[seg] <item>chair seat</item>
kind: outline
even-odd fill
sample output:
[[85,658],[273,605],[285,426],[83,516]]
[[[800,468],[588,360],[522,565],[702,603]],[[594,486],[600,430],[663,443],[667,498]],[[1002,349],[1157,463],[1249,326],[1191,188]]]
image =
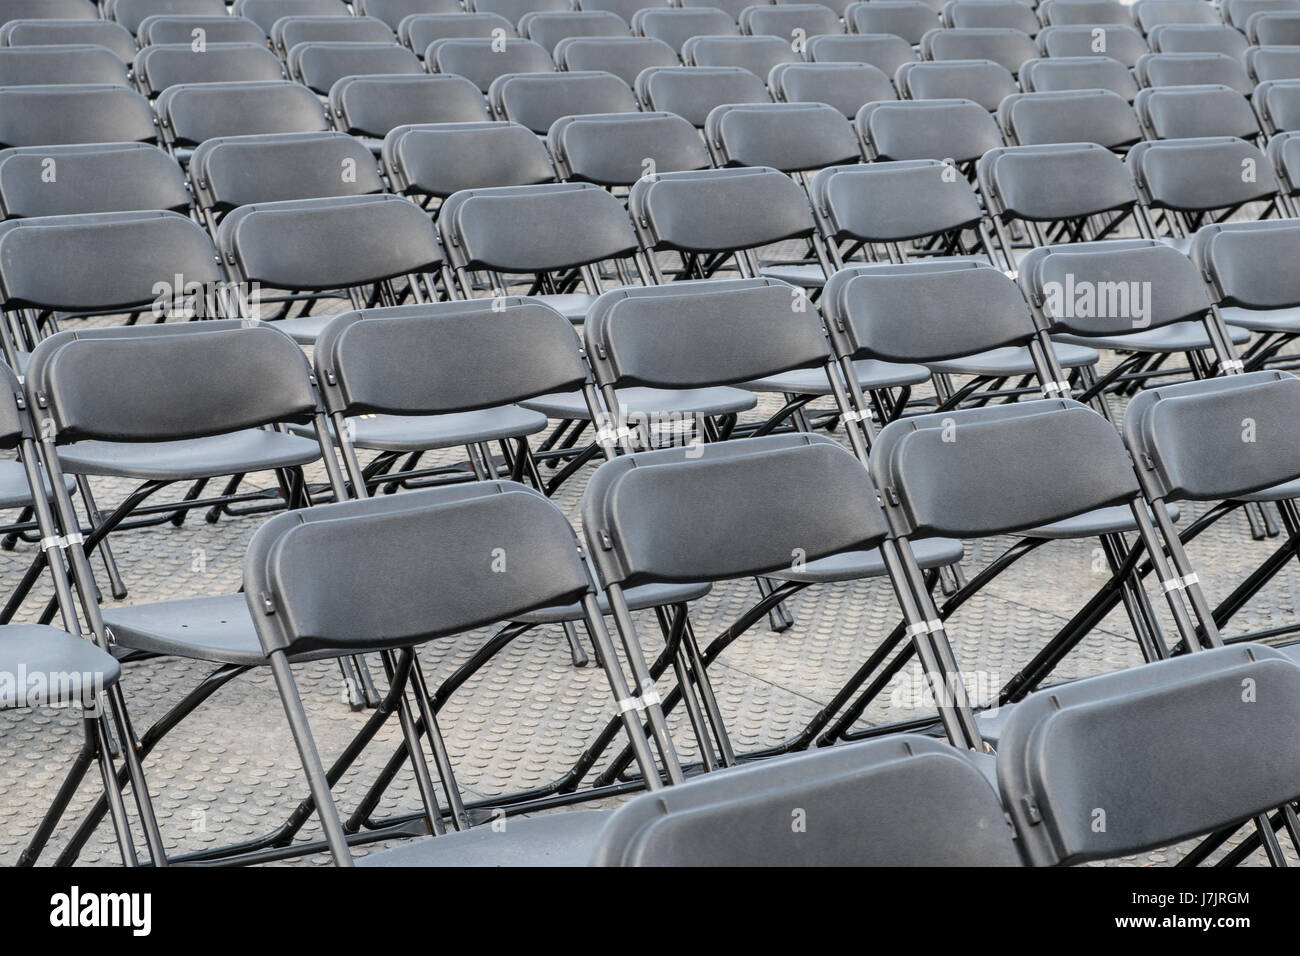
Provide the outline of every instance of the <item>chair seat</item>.
[[[429,416],[367,415],[352,418],[355,431],[354,445],[359,448],[382,451],[408,452],[461,446],[477,442],[487,442],[527,436],[546,429],[547,417],[539,412],[516,405]],[[316,434],[314,426],[292,426],[291,432],[315,440]]]
[[[1065,540],[1136,531],[1136,525],[1129,507],[1121,505],[1097,509],[1021,533],[1027,537],[1037,537],[1058,540]],[[1178,522],[1180,515],[1178,505],[1170,503],[1164,506],[1171,521]]]
[[295,435],[261,429],[247,429],[227,434],[169,442],[149,442],[127,443],[87,441],[61,447],[58,455],[66,473],[74,474],[118,476],[149,480],[172,481],[246,473],[307,464],[319,458],[320,450],[316,442]]
[[[1203,324],[1198,321],[1182,321],[1159,327],[1116,336],[1078,336],[1070,334],[1061,334],[1053,337],[1055,342],[1115,350],[1125,350],[1137,352],[1179,353],[1191,350],[1208,349],[1212,347]],[[1251,339],[1250,333],[1246,328],[1230,325],[1226,328],[1233,345],[1243,345]]]
[[483,825],[467,830],[416,840],[381,851],[369,853],[356,861],[359,866],[402,867],[430,866],[467,867],[540,866],[550,867],[587,865],[593,856],[599,834],[611,815],[611,811],[575,810],[510,820],[504,828],[495,829],[490,825]]
[[[120,675],[120,666],[113,657],[86,639],[76,637],[58,628],[41,625],[15,625],[0,626],[0,671],[11,676],[12,684],[7,687],[0,683],[0,709],[39,705],[62,705],[92,702],[95,693],[116,683]],[[27,679],[21,681],[18,676],[24,673]]]
[[268,324],[291,337],[295,342],[301,345],[314,345],[321,332],[333,319],[337,318],[337,314],[326,314],[310,315],[270,321]]
[[1225,323],[1252,331],[1261,332],[1278,332],[1300,334],[1300,307],[1273,309],[1247,309],[1239,307],[1223,307],[1220,311]]
[[820,265],[814,264],[789,264],[764,267],[759,271],[763,277],[778,279],[803,288],[820,288],[824,286],[826,281],[826,276]]
[[[631,588],[624,591],[624,596],[631,610],[639,610],[695,601],[705,596],[712,587],[708,584],[665,584],[656,583]],[[514,620],[535,624],[548,624],[582,620],[583,614],[581,604],[575,603],[567,606],[545,608],[519,615]],[[603,616],[610,616],[608,595],[601,589],[597,594],[597,602]]]
[[[27,481],[25,469],[20,461],[0,461],[0,509],[10,509],[23,507],[31,502],[31,491]],[[41,475],[46,498],[51,496],[52,491],[47,475],[42,469]],[[75,489],[75,480],[65,476],[65,486],[71,494]]]
[[[860,360],[853,363],[859,385],[865,390],[903,387],[922,383],[929,380],[930,372],[926,367],[919,365],[872,360]],[[795,370],[745,383],[745,388],[756,391],[800,395],[828,395],[832,393],[826,374],[821,368]]]
[[1251,493],[1237,496],[1232,500],[1245,501],[1257,501],[1262,502],[1288,500],[1295,498],[1300,498],[1300,478]]
[[[989,350],[961,358],[927,364],[933,372],[964,375],[977,375],[999,377],[1032,375],[1036,372],[1028,347],[1008,346]],[[1091,347],[1072,344],[1054,344],[1054,350],[1058,361],[1062,368],[1071,368],[1095,365],[1100,359],[1099,353]]]
[[533,297],[554,309],[574,323],[579,324],[583,322],[591,306],[599,296],[589,294],[577,293],[567,294],[547,294]]
[[[769,575],[776,579],[809,583],[828,583],[882,576],[887,572],[879,548],[865,551],[846,552],[810,561],[799,570],[785,569]],[[918,565],[923,569],[949,565],[961,560],[963,553],[962,543],[958,540],[943,538],[924,538],[911,543]]]
[[[626,410],[626,415],[652,418],[699,414],[712,415],[736,413],[750,409],[757,404],[757,397],[747,390],[726,386],[691,389],[665,389],[637,386],[617,390],[619,402]],[[537,410],[550,418],[587,421],[590,417],[586,403],[580,392],[548,394],[520,403],[526,407]]]

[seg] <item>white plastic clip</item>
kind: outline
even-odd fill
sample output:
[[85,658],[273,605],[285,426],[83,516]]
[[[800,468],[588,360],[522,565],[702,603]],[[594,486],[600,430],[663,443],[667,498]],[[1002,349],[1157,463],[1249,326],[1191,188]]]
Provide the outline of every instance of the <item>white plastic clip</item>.
[[1223,361],[1222,366],[1226,371],[1233,372],[1240,372],[1244,371],[1244,364],[1242,360],[1238,359],[1231,359]]
[[662,703],[661,698],[655,687],[651,687],[641,698],[641,703],[643,709],[653,705],[658,705]]
[[616,701],[616,707],[620,715],[630,711],[638,709],[638,699],[634,697],[632,698],[627,698]]
[[39,545],[42,551],[49,551],[58,549],[62,547],[64,539],[56,535],[47,537],[41,539]]
[[1050,396],[1060,394],[1068,395],[1071,391],[1071,387],[1068,381],[1052,381],[1044,384],[1043,391]]
[[851,409],[843,413],[842,417],[845,422],[859,422],[869,420],[869,413]]
[[67,536],[62,539],[65,547],[76,544],[84,544],[84,538],[81,533],[78,532]]

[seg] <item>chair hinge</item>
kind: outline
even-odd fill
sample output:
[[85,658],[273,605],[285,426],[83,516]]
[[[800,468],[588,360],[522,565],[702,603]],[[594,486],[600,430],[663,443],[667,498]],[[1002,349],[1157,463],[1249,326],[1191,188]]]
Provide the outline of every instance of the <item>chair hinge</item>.
[[613,550],[614,545],[612,539],[606,530],[602,529],[598,532],[600,544],[603,550]]
[[892,506],[898,506],[901,502],[901,500],[895,489],[892,486],[885,489],[885,494],[887,502]]
[[1036,801],[1032,795],[1027,795],[1021,798],[1021,802],[1027,819],[1030,825],[1036,825],[1042,822],[1042,817]]
[[276,610],[274,599],[269,592],[263,591],[260,596],[263,610],[266,615],[273,615]]

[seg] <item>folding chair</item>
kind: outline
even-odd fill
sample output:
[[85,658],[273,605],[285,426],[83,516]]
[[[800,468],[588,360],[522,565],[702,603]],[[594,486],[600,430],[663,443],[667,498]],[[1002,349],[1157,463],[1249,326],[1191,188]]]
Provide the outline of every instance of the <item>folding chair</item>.
[[0,28],[0,46],[79,45],[95,45],[107,48],[125,63],[130,63],[137,49],[134,36],[119,24],[105,20],[20,19],[7,21]]
[[958,29],[981,28],[1008,28],[1017,30],[1034,37],[1042,26],[1032,6],[1016,0],[949,0],[944,5],[942,14],[944,26]]
[[229,11],[236,16],[242,16],[255,22],[269,38],[275,22],[282,17],[291,16],[349,16],[351,12],[342,0],[235,0]]
[[718,9],[723,11],[732,19],[733,23],[738,23],[740,17],[744,10],[751,5],[747,0],[681,0],[680,7],[689,9],[694,8]]
[[1136,22],[1144,34],[1150,32],[1154,27],[1164,24],[1176,25],[1193,24],[1215,25],[1222,22],[1217,6],[1205,0],[1139,0],[1132,6]]
[[826,104],[799,102],[795,103],[724,105],[711,110],[705,125],[705,136],[717,166],[769,166],[787,173],[802,173],[861,159],[857,136],[851,124],[840,110]]
[[[1064,684],[1031,696],[1010,714],[998,756],[998,786],[1019,835],[1022,854],[1031,865],[1065,865],[1132,855],[1210,833],[1210,838],[1178,864],[1198,863],[1252,818],[1273,865],[1286,865],[1268,813],[1279,806],[1292,841],[1300,840],[1300,826],[1292,805],[1298,788],[1289,770],[1297,744],[1284,730],[1294,720],[1300,671],[1293,660],[1272,647],[1248,645],[1209,651]],[[1264,754],[1282,754],[1275,762]],[[1258,847],[1258,836],[1245,845]]]
[[270,40],[273,49],[282,60],[286,59],[290,49],[299,43],[310,42],[347,42],[393,44],[396,40],[395,33],[385,22],[376,18],[363,16],[340,17],[336,16],[285,16],[276,21],[272,27]]
[[1154,27],[1147,34],[1147,39],[1153,53],[1219,53],[1239,60],[1249,45],[1240,32],[1234,28],[1223,24],[1166,24]]
[[112,144],[23,147],[0,150],[0,217],[5,219],[103,212],[157,209],[188,213],[191,203],[184,175],[174,159],[157,147],[142,143],[116,143]]
[[1050,58],[1065,57],[1105,56],[1117,60],[1127,68],[1133,68],[1140,56],[1149,52],[1145,39],[1134,27],[1119,25],[1077,26],[1045,27],[1037,36],[1037,45],[1042,55]]
[[424,58],[430,72],[459,74],[474,83],[486,94],[494,80],[503,75],[517,73],[554,72],[555,66],[545,48],[531,40],[515,39],[454,38],[435,41],[426,50]]
[[639,104],[631,88],[615,74],[599,72],[560,72],[500,76],[492,84],[489,91],[489,102],[498,119],[521,124],[534,133],[544,136],[556,120],[564,116],[629,112],[638,112]]
[[399,126],[385,137],[381,157],[382,166],[393,191],[412,198],[426,208],[462,189],[555,182],[555,173],[546,149],[535,134],[515,122],[481,122]]
[[1300,78],[1300,54],[1294,46],[1278,46],[1264,47],[1260,46],[1248,48],[1243,58],[1249,78],[1256,83],[1275,80]]
[[647,3],[643,0],[575,0],[574,9],[586,11],[597,10],[606,10],[617,14],[626,22],[630,23],[632,18],[639,10],[648,6],[667,6],[667,3]]
[[1217,85],[1226,86],[1243,95],[1249,95],[1254,87],[1240,61],[1218,53],[1149,53],[1140,57],[1135,66],[1135,74],[1140,86],[1152,88],[1164,87]]
[[1250,44],[1260,46],[1288,46],[1300,43],[1300,11],[1293,12],[1259,12],[1251,15],[1247,23],[1247,38]]
[[423,65],[414,53],[397,43],[367,43],[340,41],[336,42],[306,42],[298,44],[288,51],[287,64],[290,77],[322,96],[327,96],[334,84],[344,77],[363,75],[408,75],[424,73]]
[[263,45],[244,43],[212,43],[202,52],[196,52],[189,43],[174,44],[156,44],[143,48],[134,61],[135,82],[140,92],[152,99],[173,85],[281,80],[286,75],[277,57]]
[[554,48],[554,58],[559,69],[571,71],[596,71],[612,73],[631,86],[635,84],[637,75],[648,68],[680,65],[680,60],[675,50],[662,40],[644,37],[571,37],[560,40]]
[[0,87],[0,147],[116,142],[155,142],[158,133],[148,101],[138,93],[124,86],[67,84],[63,85],[19,86]]
[[771,97],[763,79],[743,68],[666,67],[647,69],[637,76],[634,90],[645,112],[674,112],[702,130],[709,113],[714,107],[725,104],[771,102]]
[[457,0],[359,0],[354,8],[356,13],[365,16],[374,17],[386,23],[395,32],[405,17],[427,14],[458,14],[463,9]]
[[1267,148],[1267,155],[1273,168],[1279,184],[1281,201],[1294,215],[1296,209],[1297,197],[1300,193],[1300,154],[1300,138],[1290,133],[1279,133],[1270,139]]
[[[908,63],[901,66],[895,76],[895,81],[903,98],[915,100],[947,99],[959,97],[975,101],[993,113],[1005,97],[1019,92],[1020,88],[1009,69],[991,60],[975,59]],[[1016,5],[1023,6],[1018,0],[1008,0]]]
[[467,0],[466,9],[472,13],[492,12],[500,15],[517,25],[522,17],[531,12],[553,11],[558,12],[570,10],[572,6],[565,0]]
[[93,0],[7,0],[4,8],[6,19],[38,18],[57,19],[92,19],[97,17],[99,12]]
[[538,11],[526,14],[520,19],[518,25],[521,35],[539,43],[553,55],[558,43],[567,38],[602,38],[631,37],[631,29],[619,15],[606,11]]
[[992,60],[1017,75],[1023,62],[1036,58],[1038,51],[1031,37],[1017,30],[1006,28],[958,28],[929,30],[921,39],[920,47],[923,58],[927,60]]
[[920,159],[935,159],[953,163],[966,173],[972,163],[990,149],[1004,144],[995,119],[982,105],[966,99],[946,99],[871,103],[864,106],[854,120],[865,155],[869,161]]
[[1038,14],[1044,26],[1083,25],[1132,25],[1134,20],[1130,7],[1116,0],[1042,0],[1038,7]]
[[1245,33],[1250,17],[1257,13],[1270,12],[1284,12],[1288,13],[1300,11],[1300,4],[1292,0],[1225,0],[1222,5],[1222,12],[1225,22]]
[[0,47],[0,87],[61,84],[96,85],[127,85],[127,64],[108,48],[87,44],[52,45]]
[[319,99],[302,85],[286,80],[260,82],[205,83],[170,86],[160,94],[155,103],[159,129],[164,143],[172,154],[183,162],[187,162],[195,147],[208,139],[231,136],[299,132],[320,132],[329,129],[328,119]]
[[815,36],[844,34],[845,29],[837,12],[819,3],[790,3],[779,5],[769,5],[759,4],[747,7],[740,13],[739,24],[742,33],[750,35],[762,35],[777,36],[789,42],[799,41],[802,46],[806,46],[806,41]]
[[845,117],[853,118],[866,103],[897,99],[893,83],[883,71],[864,63],[824,63],[792,63],[780,64],[773,68],[768,78],[769,87],[777,102],[791,104],[826,104],[837,110]]
[[[606,190],[587,183],[557,184],[462,190],[443,201],[439,211],[438,226],[459,293],[467,298],[508,295],[512,282],[527,282],[530,293],[575,322],[581,322],[603,287],[602,263],[610,263],[619,285],[631,282],[628,265],[642,282],[646,274],[636,236],[623,205]],[[475,272],[486,273],[487,285],[475,281]]]
[[154,14],[144,18],[138,25],[136,39],[141,47],[153,44],[201,43],[250,43],[265,44],[269,41],[261,27],[247,18],[224,15],[164,15]]
[[673,112],[595,115],[560,118],[547,133],[547,143],[560,178],[564,180],[589,182],[604,186],[629,187],[639,179],[651,174],[709,168],[712,161],[699,132],[686,120]]
[[1261,134],[1259,121],[1250,104],[1240,92],[1223,85],[1192,85],[1142,89],[1134,100],[1134,107],[1148,138],[1155,140],[1171,140],[1211,136],[1231,136],[1255,141]]
[[712,36],[737,35],[739,31],[732,15],[714,7],[700,7],[684,8],[651,6],[638,11],[633,16],[630,22],[633,33],[638,36],[658,39],[666,43],[676,51],[680,51],[685,41],[694,36]]
[[761,36],[698,36],[690,38],[683,43],[681,50],[683,62],[688,66],[720,68],[739,67],[748,70],[765,80],[776,65],[802,62],[802,57],[791,48],[791,44],[777,37]]
[[910,45],[919,44],[924,34],[941,26],[937,9],[919,0],[871,0],[871,2],[856,2],[849,4],[844,13],[845,22],[849,32],[859,34],[892,34],[901,38]]
[[814,37],[809,40],[806,53],[809,60],[814,63],[860,63],[873,66],[892,78],[901,65],[917,60],[917,55],[910,44],[900,37],[889,34],[871,34],[865,35],[831,36]]
[[495,13],[448,13],[439,14],[413,15],[403,20],[399,26],[398,33],[401,42],[423,58],[429,46],[439,40],[462,38],[513,38],[518,36],[514,23]]
[[1260,120],[1260,124],[1265,134],[1271,136],[1300,129],[1300,79],[1267,81],[1256,86],[1253,103]]
[[[115,0],[110,4],[105,4],[105,13],[137,36],[141,25],[147,17],[156,15],[179,16],[225,16],[228,12],[224,0]],[[269,25],[263,30],[264,34],[269,30]]]
[[1145,136],[1134,109],[1122,96],[1107,90],[1011,94],[1003,100],[997,111],[998,120],[1009,145],[1043,145],[1090,141],[1120,153]]
[[336,128],[367,141],[373,150],[390,131],[401,126],[432,123],[475,123],[491,119],[485,96],[472,81],[453,75],[395,75],[343,77],[331,87],[329,97],[330,111]]

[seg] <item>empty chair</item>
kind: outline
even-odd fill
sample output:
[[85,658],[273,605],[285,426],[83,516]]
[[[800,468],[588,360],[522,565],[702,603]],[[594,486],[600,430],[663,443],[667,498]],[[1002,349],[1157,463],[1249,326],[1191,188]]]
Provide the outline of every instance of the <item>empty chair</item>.
[[1258,13],[1275,12],[1300,12],[1300,4],[1293,0],[1223,0],[1222,10],[1224,21],[1245,33],[1250,17]]
[[112,21],[104,20],[43,20],[11,20],[0,26],[0,45],[7,46],[68,45],[95,45],[107,48],[127,64],[133,59],[136,49],[135,39],[125,27]]
[[642,8],[656,6],[669,6],[666,2],[657,3],[644,0],[575,0],[573,7],[578,10],[606,10],[617,14],[626,22],[630,23],[633,16]]
[[1253,102],[1265,132],[1270,135],[1281,132],[1300,130],[1300,78],[1287,80],[1265,81],[1256,87]]
[[1249,139],[1257,137],[1260,132],[1255,112],[1242,94],[1225,86],[1176,86],[1141,90],[1134,102],[1138,116],[1151,139],[1175,139],[1210,136],[1232,136]]
[[964,29],[938,29],[928,32],[921,39],[921,53],[926,60],[992,60],[1016,75],[1024,62],[1037,56],[1038,50],[1029,36],[1017,30],[1006,28],[968,28]]
[[424,69],[418,57],[408,49],[396,43],[366,43],[342,41],[301,42],[288,51],[287,66],[291,77],[320,95],[327,95],[334,84],[343,77],[361,75],[410,75],[423,73]]
[[1267,149],[1267,155],[1278,179],[1284,204],[1290,209],[1292,215],[1296,215],[1296,198],[1300,193],[1300,138],[1290,132],[1281,132],[1270,138]]
[[216,137],[289,132],[323,131],[329,128],[327,117],[318,98],[303,86],[286,80],[273,81],[187,84],[172,86],[163,91],[156,101],[157,120],[165,142],[173,152],[183,155],[205,140]]
[[1032,7],[1017,0],[948,0],[943,9],[944,25],[951,28],[1007,28],[1019,30],[1030,36],[1036,35],[1042,25]]
[[841,34],[845,31],[837,12],[818,3],[790,3],[779,5],[759,4],[747,7],[740,13],[739,24],[742,32],[751,35],[767,35],[781,37],[788,42],[803,41],[815,36]]
[[330,111],[336,127],[353,135],[381,139],[392,129],[408,124],[478,122],[491,118],[483,92],[470,80],[451,74],[390,75],[343,77],[332,86],[329,95]]
[[973,60],[955,60],[927,61],[905,64],[899,68],[895,78],[899,91],[905,98],[915,100],[961,98],[973,100],[992,113],[1006,97],[1020,91],[1012,73],[1004,66],[991,60],[978,59]]
[[660,39],[677,51],[681,50],[683,44],[692,36],[711,36],[734,35],[739,31],[733,18],[724,11],[710,7],[676,8],[647,7],[635,14],[630,24],[636,35]]
[[851,33],[866,34],[893,34],[913,45],[918,44],[926,33],[941,26],[937,10],[921,0],[871,0],[871,2],[854,2],[845,9],[845,21]]
[[1044,0],[1038,6],[1038,14],[1044,26],[1083,25],[1133,25],[1133,18],[1130,7],[1116,0]]
[[717,166],[769,166],[787,173],[811,171],[860,159],[859,145],[852,125],[843,112],[829,105],[800,102],[794,103],[723,105],[710,112],[705,125],[705,138],[713,152]]
[[222,83],[240,81],[267,81],[283,79],[284,71],[279,59],[264,46],[243,43],[211,44],[202,52],[195,52],[190,44],[155,44],[142,49],[134,62],[135,81],[141,92],[153,98],[171,86],[183,84]]
[[1108,25],[1100,26],[1077,25],[1067,26],[1045,27],[1037,36],[1038,47],[1045,57],[1057,57],[1107,56],[1118,61],[1128,68],[1134,67],[1140,56],[1149,52],[1145,39],[1134,27],[1121,25]]
[[553,72],[555,67],[551,57],[541,45],[531,40],[511,39],[501,41],[478,38],[460,38],[435,41],[425,53],[425,60],[431,72],[458,74],[473,82],[485,93],[499,76],[515,73]]
[[605,11],[540,11],[527,14],[519,21],[518,28],[522,36],[537,42],[553,54],[558,43],[566,38],[577,37],[609,38],[616,37],[628,37],[632,34],[627,23],[616,14]]
[[547,142],[560,177],[565,180],[592,182],[604,186],[630,186],[640,178],[660,173],[708,168],[711,164],[710,156],[697,130],[691,123],[674,113],[651,112],[566,117],[556,121],[548,133]]
[[597,71],[615,74],[631,87],[635,84],[637,76],[644,70],[652,67],[675,66],[680,65],[680,59],[675,50],[662,40],[646,37],[570,37],[559,41],[554,50],[554,61],[561,70],[576,71]]
[[414,15],[402,20],[398,30],[399,40],[422,57],[430,45],[441,39],[471,38],[516,37],[517,32],[512,22],[495,13],[449,13],[441,14]]
[[375,18],[362,16],[345,17],[331,16],[291,16],[278,19],[273,26],[270,39],[274,48],[283,60],[291,48],[299,43],[310,42],[339,42],[394,43],[396,38],[393,30],[383,21]]
[[[108,11],[112,18],[121,24],[134,34],[138,34],[141,23],[148,17],[157,15],[180,16],[224,16],[228,13],[225,0],[116,0]],[[265,35],[269,30],[269,25],[262,30]]]
[[[1281,219],[1275,221],[1212,223],[1199,229],[1193,239],[1190,252],[1193,260],[1201,271],[1223,322],[1259,333],[1261,339],[1244,358],[1248,367],[1260,368],[1300,332],[1300,298],[1295,271],[1290,264],[1300,236],[1295,219]],[[1295,476],[1282,474],[1269,484],[1288,482]],[[1236,490],[1246,490],[1249,483],[1244,483]]]
[[1300,11],[1293,12],[1259,12],[1252,15],[1247,24],[1247,39],[1252,45],[1267,46],[1273,45],[1287,46],[1300,44]]
[[773,68],[779,64],[802,62],[802,58],[791,49],[791,44],[779,38],[771,36],[728,36],[722,37],[698,36],[686,40],[681,49],[683,61],[687,66],[714,67],[740,67],[754,73],[765,81]]
[[862,63],[873,66],[892,78],[900,65],[917,60],[917,55],[910,44],[900,37],[889,34],[812,37],[807,44],[807,57],[813,63]]
[[1137,24],[1144,33],[1149,33],[1154,27],[1165,24],[1197,24],[1214,25],[1222,22],[1217,7],[1206,0],[1140,0],[1132,6]]
[[158,148],[144,143],[25,147],[0,150],[0,215],[5,219],[153,209],[188,212],[190,201],[184,175],[174,159]]
[[399,126],[388,133],[383,143],[382,164],[394,191],[416,198],[427,206],[432,199],[442,200],[459,190],[553,182],[556,176],[546,149],[537,137],[525,127],[513,122],[478,122]]
[[[1137,94],[1138,86],[1130,70],[1116,59],[1099,56],[1059,57],[1035,59],[1022,64],[1019,81],[1024,92],[1061,92],[1065,91],[1103,89],[1113,91],[1130,103]],[[1158,0],[1158,2],[1181,2],[1181,0]]]
[[124,86],[67,84],[59,85],[0,87],[0,147],[131,141],[152,143],[158,134],[147,98]]
[[145,18],[140,24],[137,33],[138,45],[189,43],[255,43],[266,44],[268,39],[262,28],[247,18],[223,15],[159,15],[155,14]]
[[6,0],[0,15],[5,19],[30,19],[35,18],[58,19],[91,19],[96,17],[99,12],[93,0]]
[[56,45],[14,46],[0,47],[0,86],[70,84],[127,85],[127,64],[108,48],[89,44],[60,44]]
[[1292,46],[1274,46],[1270,47],[1252,47],[1247,50],[1243,58],[1249,78],[1256,83],[1272,80],[1300,78],[1300,47]]
[[234,15],[245,17],[255,22],[269,37],[276,21],[282,17],[293,16],[348,16],[351,12],[341,0],[236,0],[230,9]]
[[1220,24],[1169,24],[1157,26],[1147,33],[1148,43],[1152,51],[1158,53],[1219,53],[1235,58],[1240,58],[1249,45],[1243,35],[1233,27]]
[[947,99],[872,103],[862,108],[855,120],[864,155],[873,160],[935,159],[965,164],[977,159],[990,149],[1004,144],[995,119],[980,104],[964,99]]
[[774,67],[768,79],[772,94],[778,102],[793,103],[824,103],[839,111],[851,119],[865,103],[897,99],[893,84],[884,72],[868,64],[854,63],[787,63]]
[[564,0],[467,0],[466,9],[474,14],[488,12],[498,14],[517,25],[522,18],[529,13],[547,11],[561,12],[571,9],[571,4]]
[[555,121],[563,116],[599,113],[637,112],[638,102],[631,88],[614,74],[600,72],[559,72],[531,74],[507,75],[498,78],[492,83],[489,93],[489,102],[497,118],[521,124],[538,135],[545,135]]
[[680,8],[705,8],[718,9],[726,13],[733,21],[738,23],[740,16],[747,7],[751,5],[747,0],[680,0]]
[[405,17],[426,14],[459,14],[462,8],[458,0],[357,0],[354,8],[357,14],[380,19],[395,31]]
[[637,77],[635,92],[644,110],[676,113],[701,129],[714,106],[726,104],[771,102],[771,97],[763,80],[750,71],[740,68],[668,67],[646,70]]
[[1147,87],[1199,86],[1214,85],[1228,87],[1243,95],[1250,95],[1253,85],[1240,61],[1219,53],[1149,53],[1139,58],[1135,68],[1135,74],[1140,86]]
[[1143,131],[1133,107],[1122,96],[1106,90],[1076,91],[1015,94],[1007,97],[998,108],[998,119],[1008,145],[1044,145],[1077,142],[1096,143],[1112,150],[1123,150],[1143,138]]

